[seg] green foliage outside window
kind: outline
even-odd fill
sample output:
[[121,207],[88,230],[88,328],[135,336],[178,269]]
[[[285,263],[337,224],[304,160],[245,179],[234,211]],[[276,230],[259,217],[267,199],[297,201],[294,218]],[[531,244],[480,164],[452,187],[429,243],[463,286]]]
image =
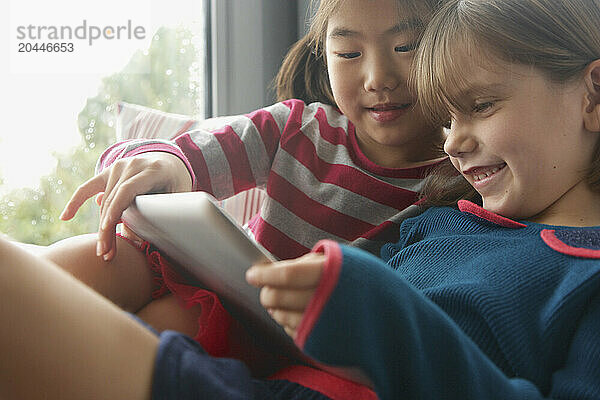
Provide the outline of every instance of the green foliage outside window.
[[[82,140],[80,145],[64,153],[53,155],[57,160],[57,167],[51,174],[41,179],[38,188],[26,188],[14,190],[0,198],[0,232],[19,242],[47,245],[66,237],[97,231],[98,209],[93,199],[87,201],[73,220],[66,222],[59,220],[59,215],[67,201],[78,186],[94,175],[95,163],[103,151],[115,141],[115,108],[118,100],[181,114],[200,115],[199,53],[193,42],[194,36],[189,30],[182,28],[161,28],[155,35],[149,50],[136,52],[122,71],[102,79],[98,94],[94,97],[88,98],[85,106],[78,116],[78,125]],[[128,71],[150,71],[143,74]]]

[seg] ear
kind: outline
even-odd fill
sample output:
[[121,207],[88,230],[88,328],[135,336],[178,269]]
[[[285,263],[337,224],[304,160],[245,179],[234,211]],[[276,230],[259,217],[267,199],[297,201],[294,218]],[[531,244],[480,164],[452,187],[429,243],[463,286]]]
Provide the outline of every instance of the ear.
[[586,94],[584,114],[584,125],[587,130],[593,132],[600,132],[600,58],[590,63],[586,68],[584,72],[584,80],[586,88]]

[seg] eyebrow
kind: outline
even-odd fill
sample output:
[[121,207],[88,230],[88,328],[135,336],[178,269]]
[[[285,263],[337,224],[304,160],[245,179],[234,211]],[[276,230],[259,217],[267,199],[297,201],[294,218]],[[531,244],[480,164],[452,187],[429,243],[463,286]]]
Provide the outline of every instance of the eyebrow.
[[[384,32],[384,34],[396,34],[405,32],[410,30],[414,30],[418,28],[423,26],[421,19],[412,19],[410,20],[405,20],[391,27]],[[337,27],[332,30],[327,37],[332,38],[358,37],[362,35],[360,32],[347,28],[341,27]]]
[[467,112],[471,106],[471,102],[475,100],[478,97],[484,97],[492,95],[498,95],[502,98],[506,97],[506,91],[509,90],[510,86],[504,83],[494,83],[492,84],[476,84],[463,89],[458,89],[455,93],[451,93],[447,96],[445,101],[446,105],[446,110],[451,113],[457,111],[463,113]]
[[481,84],[473,85],[469,87],[464,89],[458,90],[454,97],[457,99],[466,98],[471,98],[477,96],[487,95],[493,93],[502,92],[508,89],[510,87],[505,83],[495,83],[493,84]]

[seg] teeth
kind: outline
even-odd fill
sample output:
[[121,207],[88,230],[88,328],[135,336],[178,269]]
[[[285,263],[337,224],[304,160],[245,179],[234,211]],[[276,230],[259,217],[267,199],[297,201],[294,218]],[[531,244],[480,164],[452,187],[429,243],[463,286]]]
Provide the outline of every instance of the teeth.
[[482,172],[478,174],[474,174],[473,177],[475,181],[478,181],[485,178],[490,176],[497,172],[497,171],[501,169],[499,167],[495,167],[490,170],[491,171],[483,172]]

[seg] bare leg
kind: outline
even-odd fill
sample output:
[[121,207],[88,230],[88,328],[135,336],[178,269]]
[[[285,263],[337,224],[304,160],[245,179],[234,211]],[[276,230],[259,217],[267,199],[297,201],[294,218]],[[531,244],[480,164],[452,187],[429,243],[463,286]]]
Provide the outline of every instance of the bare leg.
[[151,295],[154,285],[151,272],[144,254],[125,240],[117,237],[117,253],[115,258],[108,263],[95,254],[97,240],[95,234],[89,234],[65,239],[50,246],[42,253],[43,257],[55,263],[81,281],[125,310],[136,314],[160,332],[167,329],[175,330],[194,337],[198,328],[197,319],[200,313],[200,307],[184,308],[172,294],[153,301]]
[[160,332],[167,329],[177,331],[185,334],[193,338],[197,334],[198,328],[198,320],[201,311],[199,306],[195,306],[190,308],[185,308],[181,305],[179,300],[173,295],[167,295],[151,302],[139,311],[137,314],[140,318],[151,325],[155,329]]
[[33,255],[0,238],[0,322],[3,327],[0,331],[0,399],[149,399],[154,361],[159,339],[122,312],[114,305],[50,262]]
[[151,301],[151,295],[154,285],[151,271],[147,264],[146,256],[125,240],[117,237],[117,255],[112,261],[106,262],[100,257],[96,256],[96,234],[91,234],[69,238],[58,242],[48,247],[42,256],[58,265],[81,281],[125,310],[131,312],[136,312]]

